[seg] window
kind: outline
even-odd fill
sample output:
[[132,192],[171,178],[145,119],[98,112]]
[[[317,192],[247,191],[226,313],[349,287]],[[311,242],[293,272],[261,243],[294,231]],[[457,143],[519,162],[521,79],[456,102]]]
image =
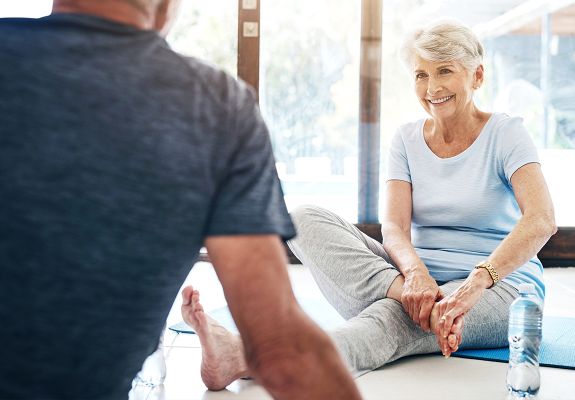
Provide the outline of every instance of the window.
[[208,2],[199,2],[191,0],[182,0],[179,15],[167,39],[174,50],[183,54],[193,56],[208,61],[236,76],[237,64],[237,2],[227,0],[212,0]]
[[571,171],[575,171],[575,76],[575,41],[573,23],[575,15],[575,4],[549,13],[544,10],[529,17],[515,29],[486,39],[486,46],[489,50],[487,60],[493,73],[486,99],[494,109],[523,117],[526,126],[538,148],[543,170],[553,198],[558,226],[575,226],[575,185],[569,184]]
[[5,1],[0,4],[0,18],[14,17],[18,17],[39,18],[50,14],[52,9],[52,0],[20,0],[16,1]]
[[295,0],[288,2],[261,2],[261,15],[260,106],[270,130],[279,173],[285,194],[286,203],[290,209],[299,204],[312,203],[326,207],[352,221],[357,220],[357,153],[360,23],[360,9],[358,1],[334,0]]

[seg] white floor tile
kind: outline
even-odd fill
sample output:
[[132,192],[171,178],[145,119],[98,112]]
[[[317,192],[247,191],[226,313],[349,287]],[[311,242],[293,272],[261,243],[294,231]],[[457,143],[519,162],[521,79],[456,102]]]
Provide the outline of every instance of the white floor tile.
[[[430,355],[406,358],[360,377],[357,381],[365,400],[379,400],[383,399],[406,400],[424,399],[429,400],[503,400],[507,398],[507,393],[505,384],[507,368],[507,364],[503,363],[457,358],[446,359],[441,356]],[[541,388],[537,400],[575,400],[575,371],[570,370],[541,367]]]

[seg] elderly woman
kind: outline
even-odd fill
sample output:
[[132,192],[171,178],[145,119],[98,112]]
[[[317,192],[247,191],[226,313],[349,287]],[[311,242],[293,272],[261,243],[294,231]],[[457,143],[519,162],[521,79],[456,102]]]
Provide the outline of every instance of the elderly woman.
[[[539,163],[536,150],[520,119],[479,110],[473,99],[474,93],[484,83],[483,46],[469,29],[459,24],[443,22],[431,25],[414,33],[406,42],[403,53],[414,82],[415,94],[429,117],[400,127],[392,142],[389,159],[385,210],[382,224],[383,244],[373,240],[333,213],[315,206],[301,207],[291,214],[298,229],[298,237],[289,245],[304,265],[309,267],[325,297],[347,321],[330,334],[341,354],[357,375],[408,355],[442,352],[446,357],[459,348],[480,348],[505,346],[509,306],[518,294],[519,283],[533,283],[540,298],[544,297],[543,270],[536,254],[556,230],[553,207]],[[214,325],[206,321],[194,292],[188,290],[183,315],[193,325]],[[248,373],[236,365],[230,379]]]

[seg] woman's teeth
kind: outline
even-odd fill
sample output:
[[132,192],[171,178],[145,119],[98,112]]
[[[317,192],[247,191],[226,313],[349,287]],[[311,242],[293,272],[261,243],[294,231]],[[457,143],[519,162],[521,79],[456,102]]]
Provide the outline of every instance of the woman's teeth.
[[448,96],[441,98],[437,99],[433,99],[427,100],[433,104],[438,104],[443,103],[447,101],[453,97],[453,95],[449,96]]

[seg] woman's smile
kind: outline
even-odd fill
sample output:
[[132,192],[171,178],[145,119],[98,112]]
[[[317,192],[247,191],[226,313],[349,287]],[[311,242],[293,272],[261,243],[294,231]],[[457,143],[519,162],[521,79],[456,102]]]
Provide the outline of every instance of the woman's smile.
[[441,105],[447,102],[456,96],[454,95],[448,95],[450,96],[445,96],[440,98],[434,99],[427,99],[427,101],[435,106]]

